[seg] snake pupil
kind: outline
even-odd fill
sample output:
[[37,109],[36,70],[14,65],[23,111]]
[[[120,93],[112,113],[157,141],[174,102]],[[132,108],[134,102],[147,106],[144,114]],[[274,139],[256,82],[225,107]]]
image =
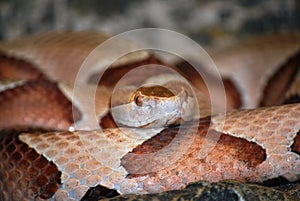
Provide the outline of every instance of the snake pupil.
[[138,106],[142,106],[142,97],[139,95],[138,94],[135,98],[135,104]]

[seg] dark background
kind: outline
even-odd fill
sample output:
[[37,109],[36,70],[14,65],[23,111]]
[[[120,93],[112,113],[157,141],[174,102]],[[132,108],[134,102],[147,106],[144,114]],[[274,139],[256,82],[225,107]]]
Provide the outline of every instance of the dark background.
[[222,46],[239,38],[266,33],[291,30],[300,29],[300,0],[228,0],[224,1],[218,0],[135,0],[128,1],[122,0],[110,0],[106,1],[94,0],[0,0],[0,40],[16,38],[17,36],[53,30],[97,30],[107,32],[113,34],[117,34],[131,29],[147,27],[155,27],[171,29],[187,35],[198,42],[203,45],[215,45]]

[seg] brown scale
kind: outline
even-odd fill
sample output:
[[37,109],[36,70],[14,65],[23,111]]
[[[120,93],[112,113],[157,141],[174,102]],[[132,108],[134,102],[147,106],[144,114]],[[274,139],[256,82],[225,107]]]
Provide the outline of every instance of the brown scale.
[[147,87],[141,87],[136,90],[136,92],[134,92],[129,100],[129,102],[130,102],[134,101],[138,106],[142,106],[143,102],[144,95],[145,96],[152,96],[157,98],[155,99],[162,98],[168,98],[174,96],[174,94],[168,89],[162,86],[156,85],[155,86]]
[[[254,168],[265,160],[266,156],[265,150],[263,148],[256,144],[243,139],[231,136],[225,134],[221,134],[217,144],[216,145],[213,150],[211,150],[208,156],[206,156],[210,158],[212,164],[219,164],[225,167],[226,171],[230,171],[232,165],[231,161],[235,160],[244,162],[249,168]],[[160,150],[169,144],[174,138],[177,134],[179,128],[177,127],[166,129],[159,134],[146,141],[142,144],[137,147],[130,153],[126,155],[121,159],[121,163],[129,173],[133,171],[131,170],[135,170],[136,164],[143,164],[142,166],[147,169],[148,160],[143,160],[143,156],[141,154],[155,153],[156,151]],[[207,130],[209,126],[209,121],[205,120],[200,122],[197,134],[192,140],[192,144],[191,145],[186,152],[174,166],[175,167],[182,165],[184,162],[194,158],[193,160],[200,160],[201,164],[205,165],[205,158],[201,159],[196,159],[193,155],[199,148],[204,141],[206,136]],[[184,129],[185,130],[190,130],[180,135],[179,138],[184,138],[180,141],[185,142],[191,138],[190,131],[191,127],[189,125],[189,129]],[[180,146],[185,146],[185,144],[178,146],[180,150]],[[184,128],[184,124],[180,126]],[[168,168],[172,169],[172,167],[168,167]],[[138,176],[137,174],[132,176]]]
[[45,78],[45,75],[41,72],[32,64],[31,63],[24,60],[6,56],[6,55],[0,52],[0,78],[2,79],[15,80],[27,80]]
[[298,154],[300,154],[300,131],[298,131],[298,132],[295,138],[294,137],[294,142],[291,148],[292,148],[292,151]]
[[1,191],[0,196],[5,200],[26,200],[24,199],[32,200],[39,198],[47,199],[52,197],[57,190],[61,182],[60,178],[61,174],[55,165],[42,156],[19,140],[16,133],[1,132],[0,135],[1,142],[0,147],[0,189]]
[[[181,61],[176,64],[176,66],[179,70],[188,80],[190,80],[192,84],[208,97],[209,97],[209,92],[207,87],[205,82],[202,77],[204,77],[211,83],[214,83],[217,78],[213,76],[206,72],[205,72],[204,68],[200,68],[198,69],[202,69],[201,74],[199,76],[199,72],[195,70],[195,68],[189,63],[185,61]],[[242,103],[241,97],[240,93],[234,83],[229,79],[223,78],[223,82],[225,90],[227,102],[227,109],[229,110],[239,108],[241,107]],[[217,90],[222,90],[219,86],[212,84],[210,85],[212,86],[214,90],[219,91]]]
[[156,85],[155,86],[147,87],[141,87],[136,90],[139,91],[143,94],[149,96],[166,97],[171,97],[175,95],[168,89],[162,86]]
[[50,32],[14,40],[0,43],[1,50],[6,51],[11,55],[21,55],[29,61],[35,63],[43,72],[47,72],[46,75],[53,80],[64,80],[72,84],[82,63],[89,54],[94,48],[109,37],[93,32]]
[[[128,72],[131,70],[140,66],[146,65],[155,64],[166,66],[173,68],[172,66],[163,62],[159,59],[153,55],[148,58],[144,60],[136,62],[118,66],[118,68],[108,68],[104,73],[101,78],[100,82],[97,84],[112,87]],[[135,71],[134,78],[130,77],[129,78],[125,80],[124,84],[133,85],[138,85],[142,83],[148,78],[159,73],[169,73],[170,71],[157,67],[159,68],[153,68],[148,71],[144,72],[146,71],[144,69],[138,70]],[[95,74],[90,77],[89,82],[92,83],[97,83],[99,78],[99,74]]]
[[[264,90],[264,95],[261,102],[261,106],[265,106],[276,105],[286,104],[299,103],[300,101],[300,96],[298,91],[299,89],[299,80],[297,83],[297,79],[299,79],[300,71],[300,50],[295,55],[290,58],[285,64],[281,66],[268,82]],[[291,147],[292,151],[300,155],[300,132],[298,132]]]
[[99,120],[99,124],[102,129],[109,128],[118,128],[118,126],[115,122],[110,112],[109,112]]
[[[34,81],[29,81],[20,86],[4,91],[0,95],[0,130],[5,129],[15,129],[40,128],[53,130],[66,130],[74,122],[72,112],[72,107],[71,103],[59,90],[56,84],[45,80],[32,80]],[[80,118],[80,114],[78,110],[74,109],[75,122]]]
[[295,103],[299,103],[300,101],[300,70],[300,61],[298,64],[299,66],[298,71],[295,76],[294,79],[293,83],[290,85],[288,90],[285,95],[285,99],[284,104]]
[[[299,72],[300,64],[300,51],[299,51],[283,65],[279,68],[275,74],[269,80],[264,90],[263,96],[260,105],[263,106],[267,106],[280,105],[285,103],[293,102],[289,100],[292,97],[286,97],[288,92],[289,93],[291,89],[290,88],[293,84],[296,78],[297,72]],[[298,102],[299,102],[298,98],[296,102],[294,99],[293,103]],[[300,94],[296,94],[297,97]]]

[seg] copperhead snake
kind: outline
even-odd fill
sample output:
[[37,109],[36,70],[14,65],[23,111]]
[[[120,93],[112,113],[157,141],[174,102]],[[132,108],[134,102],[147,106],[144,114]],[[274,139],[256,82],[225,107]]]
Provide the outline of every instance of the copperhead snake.
[[[0,127],[1,131],[0,158],[0,183],[2,200],[84,200],[89,194],[93,194],[88,200],[97,194],[96,200],[104,196],[113,196],[117,194],[140,194],[157,193],[184,188],[192,182],[200,181],[217,182],[228,178],[240,182],[263,182],[280,176],[291,182],[298,181],[300,173],[300,120],[300,107],[299,103],[300,83],[300,34],[293,33],[263,36],[212,54],[213,59],[222,75],[227,99],[227,114],[210,114],[208,91],[203,81],[187,63],[168,64],[149,51],[139,51],[131,53],[114,62],[97,83],[103,66],[101,62],[107,60],[122,47],[131,48],[135,46],[125,39],[118,42],[113,50],[107,49],[89,74],[85,75],[86,84],[83,91],[88,92],[90,85],[98,84],[95,94],[95,112],[103,130],[84,130],[74,131],[74,123],[79,123],[81,129],[90,129],[88,122],[92,117],[84,113],[90,109],[85,103],[85,95],[73,97],[70,91],[75,85],[77,74],[84,60],[95,47],[110,37],[99,33],[85,32],[71,33],[49,33],[0,43],[0,70],[1,83],[0,94]],[[121,94],[123,89],[113,92],[119,80],[134,68],[146,64],[151,64],[168,66],[190,82],[192,88],[176,87],[178,83],[167,82],[156,86],[135,87],[129,95]],[[155,67],[148,71],[143,69],[133,76],[123,80],[125,84],[140,86],[148,77],[157,76],[158,72]],[[206,155],[202,156],[201,147],[211,141],[217,142]],[[145,104],[145,108],[131,119],[131,108],[141,109]],[[145,112],[150,114],[156,118],[144,122]],[[198,115],[190,115],[196,106],[201,109]],[[177,107],[184,108],[184,113],[172,113]],[[123,109],[115,116],[111,114],[119,108]],[[190,106],[191,100],[197,102],[195,106]],[[138,117],[137,123],[127,125]],[[231,110],[239,108],[252,108],[245,110]],[[207,131],[211,132],[210,138],[206,137]],[[159,112],[166,106],[171,106],[166,110]],[[155,112],[150,113],[149,104]],[[127,112],[124,118],[116,119]],[[291,199],[290,194],[282,194]],[[162,70],[163,75],[170,72]],[[113,103],[112,95],[117,97]],[[192,93],[194,86],[197,94]],[[169,127],[167,123],[176,124]],[[203,66],[204,73],[208,70]],[[226,120],[222,127],[224,116]],[[209,79],[215,79],[212,75]]]

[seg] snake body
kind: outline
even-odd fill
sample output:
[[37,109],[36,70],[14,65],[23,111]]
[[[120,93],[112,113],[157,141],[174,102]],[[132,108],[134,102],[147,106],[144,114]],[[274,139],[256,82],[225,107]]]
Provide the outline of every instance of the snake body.
[[[0,187],[3,200],[84,200],[89,193],[99,194],[97,199],[101,198],[102,194],[110,195],[121,194],[142,194],[166,192],[151,197],[178,196],[173,192],[167,193],[171,190],[183,189],[190,183],[201,181],[217,182],[226,179],[234,179],[236,182],[210,184],[204,183],[192,185],[183,190],[181,195],[198,186],[204,185],[194,198],[205,193],[205,188],[235,189],[240,199],[246,199],[250,194],[244,193],[243,189],[257,188],[264,189],[254,185],[238,188],[242,184],[237,182],[261,182],[282,176],[290,182],[298,181],[300,176],[300,140],[299,136],[300,124],[300,107],[298,103],[281,105],[290,102],[299,102],[299,79],[299,34],[273,36],[256,40],[241,47],[233,47],[224,60],[222,53],[215,53],[214,58],[224,77],[233,79],[241,93],[244,107],[253,107],[259,105],[259,98],[273,96],[268,93],[254,95],[254,89],[250,89],[248,77],[259,78],[255,84],[259,93],[263,92],[262,88],[281,88],[280,92],[266,104],[261,100],[261,105],[279,105],[246,110],[229,111],[226,115],[226,120],[223,127],[222,120],[225,114],[215,114],[211,117],[209,111],[204,113],[205,118],[197,119],[188,119],[184,122],[176,117],[174,122],[180,121],[180,126],[166,127],[155,132],[150,129],[124,127],[85,131],[71,131],[72,125],[77,122],[87,122],[90,118],[84,112],[89,109],[84,103],[84,95],[72,100],[69,89],[73,86],[81,63],[90,51],[109,37],[96,33],[52,33],[9,42],[1,42],[0,75],[3,81],[0,96],[1,119],[0,168]],[[95,105],[98,118],[107,113],[112,89],[122,75],[137,66],[145,64],[163,64],[179,71],[176,67],[165,63],[148,51],[142,51],[122,57],[106,72],[97,89]],[[169,92],[163,94],[161,99],[142,88],[138,100],[135,95],[128,101],[136,100],[138,107],[151,100],[167,105],[175,100],[183,100],[182,105],[190,96],[183,91],[176,94]],[[242,59],[248,65],[258,65],[254,69],[246,68],[247,79],[234,75],[242,71],[234,61],[234,55],[239,49],[241,58],[255,53],[264,55],[252,55],[250,59]],[[207,92],[201,80],[190,76],[192,85],[201,91],[195,99],[203,102],[199,109],[207,109],[207,99],[203,98]],[[131,78],[124,81],[134,85],[158,73],[155,71],[143,72],[137,80]],[[87,87],[94,83],[96,75],[103,69],[100,62],[90,74],[86,75]],[[266,187],[265,192],[271,191],[287,199],[294,199],[296,193],[277,191]],[[120,41],[118,45],[123,46],[132,45],[127,41]],[[259,43],[265,51],[261,52],[254,48]],[[114,50],[107,50],[107,57],[118,52]],[[225,85],[227,97],[230,98],[230,87]],[[276,76],[282,81],[278,84],[274,80]],[[139,98],[150,95],[150,100]],[[65,66],[70,69],[65,72],[61,66]],[[236,69],[231,71],[225,66],[229,66]],[[47,134],[39,130],[50,130]],[[279,48],[272,46],[274,42]],[[57,82],[63,80],[68,83]],[[227,108],[234,107],[234,103]],[[208,146],[208,150],[201,149]]]

